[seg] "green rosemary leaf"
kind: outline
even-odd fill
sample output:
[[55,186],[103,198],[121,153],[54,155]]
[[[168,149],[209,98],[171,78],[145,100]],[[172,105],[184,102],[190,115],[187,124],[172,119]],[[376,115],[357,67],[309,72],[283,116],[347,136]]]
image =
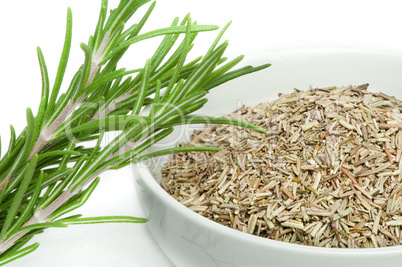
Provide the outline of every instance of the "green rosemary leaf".
[[[84,120],[85,122],[84,118],[90,116],[90,113],[98,107],[100,101],[101,104],[104,100],[104,97],[100,97],[100,98],[90,102],[85,102],[79,109],[75,110],[71,116],[62,123],[59,127],[53,134],[53,138],[49,140],[52,142],[55,141],[60,138],[66,136],[66,131],[67,133],[70,129],[75,127],[75,125],[80,124],[79,122]],[[69,138],[73,138],[72,136],[68,136]],[[55,147],[52,148],[55,149]]]
[[207,55],[211,54],[215,49],[217,45],[221,39],[223,35],[229,27],[231,25],[232,21],[229,21],[222,29],[219,33],[215,40],[214,41],[211,45],[209,49],[206,54]]
[[80,46],[83,51],[85,56],[85,60],[82,69],[79,85],[73,100],[75,102],[82,96],[84,89],[87,87],[88,83],[89,78],[90,80],[90,75],[92,56],[92,51],[90,47],[83,43],[81,43]]
[[29,162],[24,174],[24,178],[20,185],[11,205],[7,213],[7,215],[1,229],[0,234],[0,239],[2,239],[9,228],[15,219],[15,217],[24,195],[29,185],[31,179],[34,173],[35,168],[38,160],[38,156],[36,154]]
[[76,93],[78,89],[81,76],[81,70],[77,71],[72,80],[67,91],[67,94],[64,94],[60,95],[59,99],[57,102],[53,113],[47,121],[54,121],[59,115],[62,111],[66,109],[66,106],[70,103],[71,99]]
[[82,216],[82,214],[76,214],[74,215],[69,216],[62,218],[64,219],[60,219],[60,220],[64,220],[75,219],[83,217]]
[[204,98],[205,99],[201,99],[193,103],[192,103],[186,107],[181,111],[183,111],[183,115],[192,113],[198,110],[204,106],[204,105],[208,100]]
[[[10,167],[10,164],[15,160],[21,149],[24,145],[24,142],[19,142],[15,145],[16,140],[15,139],[15,132],[13,127],[11,125],[11,134],[10,139],[9,148],[6,154],[2,159],[0,162],[0,176],[2,180],[1,181],[0,187],[1,189],[1,185],[6,177],[5,174],[5,170]],[[10,149],[10,147],[12,144],[14,148]]]
[[179,86],[178,84],[171,94],[171,91],[179,76],[181,72],[188,53],[190,49],[191,37],[191,31],[192,27],[191,23],[191,19],[189,18],[187,22],[186,34],[181,47],[182,51],[174,74],[170,80],[170,82],[166,90],[166,95],[172,95],[168,100],[166,103],[166,106],[172,103],[176,103],[177,99],[181,99],[184,94],[185,96],[185,90],[182,90],[182,86],[184,83],[183,79],[183,84]]
[[41,207],[46,200],[47,202],[48,197],[56,186],[57,182],[57,180],[52,180],[56,182],[55,183],[51,183],[47,186],[45,187],[46,189],[45,191],[40,198],[37,204],[38,207]]
[[4,199],[5,195],[9,182],[5,182],[2,189],[0,193],[0,205],[1,205]]
[[[151,71],[155,72],[157,68],[161,63],[171,49],[174,44],[179,36],[179,34],[167,34],[159,45],[157,49],[151,59],[151,61],[155,63]],[[177,26],[179,19],[180,18],[176,17],[171,24],[171,27]]]
[[[160,79],[161,83],[161,88],[166,87],[168,86],[174,74],[175,70],[176,69],[171,67],[175,64],[177,64],[180,54],[176,51],[172,57],[159,69],[157,71],[151,78],[151,82],[153,82],[152,84],[156,86],[155,81]],[[188,63],[184,66],[183,65],[182,71],[179,75],[176,80],[186,80],[189,76],[196,69],[198,65],[197,64],[202,58],[203,57],[199,57],[194,60]],[[162,102],[166,101],[166,99],[170,95],[166,92],[165,91],[162,98]]]
[[219,78],[229,71],[229,70],[233,68],[239,63],[243,60],[244,56],[242,55],[241,55],[225,64],[212,72],[209,76],[208,79],[204,79],[200,85],[201,89],[202,87],[204,91],[205,89],[204,85],[209,83],[214,80]]
[[[100,180],[98,176],[87,188],[78,194],[72,199],[58,209],[53,213],[48,218],[49,221],[53,221],[59,217],[67,213],[80,207],[85,204],[85,203],[93,192],[98,184]],[[75,189],[71,190],[70,188],[71,192]],[[69,187],[71,188],[71,184]]]
[[[59,164],[59,168],[61,169],[65,169],[66,168],[68,163],[72,161],[71,157],[75,155],[72,153],[68,153],[63,155],[62,154],[62,158]],[[75,156],[84,155],[85,155],[85,152],[81,151],[79,151],[78,147],[76,147],[77,140],[76,139],[72,139],[64,151],[75,151],[79,153],[79,154]],[[59,154],[58,158],[60,156]],[[56,151],[55,149],[54,151]]]
[[[151,31],[144,34],[138,35],[132,38],[121,44],[116,48],[108,55],[104,57],[102,61],[101,60],[100,65],[102,65],[115,55],[115,54],[137,42],[152,38],[154,37],[166,35],[166,34],[185,33],[186,31],[186,27],[182,26],[177,26],[175,27],[169,27],[163,28],[156,30]],[[192,32],[210,31],[218,29],[218,27],[217,26],[209,25],[197,25],[193,27],[192,28]]]
[[[190,67],[195,63],[203,57],[201,57],[183,66],[183,63],[187,56],[182,52],[184,51],[189,52],[193,45],[192,43],[196,37],[197,33],[193,33],[189,34],[191,30],[191,24],[187,26],[186,36],[181,44],[166,62],[158,69],[157,69],[155,74],[151,77],[151,81],[158,79],[162,80],[168,84],[165,96],[169,95],[169,93],[172,88],[172,81],[176,81],[188,76],[185,75],[183,78],[183,73]],[[177,39],[178,35],[177,33],[172,39],[173,39],[171,44],[169,44],[169,50]],[[189,17],[185,20],[188,21]]]
[[[97,142],[87,160],[87,162],[91,162],[95,156],[101,149],[101,143],[103,140],[105,132],[104,130],[100,130],[100,131]],[[77,170],[78,172],[78,169]]]
[[[110,32],[114,32],[117,25],[123,22],[126,22],[127,20],[131,15],[134,11],[133,9],[137,8],[143,5],[148,2],[149,2],[149,0],[145,1],[131,0],[127,1],[121,1],[117,9],[113,10],[107,23],[104,29]],[[138,6],[137,7],[138,2],[140,2]]]
[[36,250],[39,246],[39,243],[35,243],[33,244],[15,252],[0,258],[0,266],[4,265],[13,261],[26,255],[31,253]]
[[100,171],[110,167],[111,166],[116,166],[128,161],[140,154],[153,145],[162,140],[172,133],[174,128],[170,127],[172,128],[165,129],[155,133],[155,134],[151,135],[145,139],[142,143],[137,146],[136,148],[124,153],[122,153],[100,165],[97,171]]
[[2,256],[0,259],[4,258],[4,259],[10,255],[18,251],[19,250],[32,239],[32,237],[43,232],[43,230],[39,229],[35,230],[33,230],[28,233],[19,239],[18,240],[17,242],[5,252],[0,255]]
[[[116,35],[116,37],[111,46],[111,48],[115,46],[115,44],[121,43],[121,42],[125,40],[132,34],[136,35],[135,34],[135,32],[139,31],[138,28],[138,24],[134,24],[126,30],[124,28],[125,24],[123,23],[121,23],[121,31],[117,32],[119,33],[114,35]],[[110,52],[110,50],[105,49],[105,53]],[[111,43],[110,41],[109,44]]]
[[46,152],[39,155],[39,160],[43,159],[43,158],[56,156],[67,155],[81,155],[81,153],[77,151],[65,150],[54,150],[56,151]]
[[[109,99],[113,99],[110,96],[117,90],[121,87],[127,86],[130,82],[132,78],[129,75],[123,82],[123,77],[119,77],[115,79],[116,80],[110,82],[110,84],[108,84],[108,90],[107,90],[104,92],[105,98]],[[143,69],[139,69],[140,72]],[[100,108],[104,108],[102,105]],[[107,103],[102,103],[105,104]]]
[[107,223],[144,223],[148,221],[147,219],[129,216],[103,216],[101,217],[97,217],[77,218],[63,219],[59,221],[61,222],[70,225],[92,224]]
[[[113,48],[119,45],[119,38],[123,31],[126,23],[120,22],[114,30],[113,33],[108,36],[107,37],[107,44],[101,56],[99,57],[102,58],[113,50]],[[102,63],[101,65],[103,65]]]
[[17,235],[21,233],[28,232],[34,230],[43,230],[49,228],[61,228],[68,227],[68,225],[61,222],[46,222],[44,223],[37,223],[26,226],[24,226],[11,233],[9,238],[4,241],[7,241],[11,239]]
[[[33,139],[36,140],[38,137],[43,126],[43,120],[45,115],[47,104],[47,100],[48,100],[47,96],[43,96],[41,99],[37,115],[35,118],[35,127],[33,135]],[[31,141],[31,145],[30,150],[31,150],[34,144]]]
[[10,134],[9,145],[9,149],[7,153],[8,154],[12,153],[14,148],[14,146],[16,142],[16,135],[15,130],[13,126],[14,125],[10,125]]
[[[104,106],[100,107],[100,112],[99,110],[98,115],[105,112],[105,108],[106,110],[110,104],[116,104],[116,102],[121,102],[119,101],[112,102],[115,100],[121,97],[124,95],[133,88],[132,83],[131,85],[132,79],[131,77],[127,77],[124,81],[124,82],[115,86],[113,86],[113,90],[114,91],[110,90],[106,93],[105,103],[104,101]],[[132,105],[130,105],[129,110],[132,110]],[[142,68],[138,70],[141,72],[143,70]],[[110,112],[108,112],[104,114],[106,115]],[[119,79],[117,77],[116,81]],[[125,98],[129,98],[128,96]]]
[[127,141],[132,139],[134,134],[143,129],[148,127],[144,127],[140,124],[136,124],[129,128],[127,128],[108,144],[106,145],[104,149],[99,152],[94,158],[91,163],[89,163],[87,167],[82,169],[77,176],[70,186],[70,191],[76,191],[77,187],[85,183],[86,179],[92,175],[95,169],[96,170],[98,165],[102,164],[105,160],[118,151],[121,147],[125,145]]
[[[41,188],[44,175],[44,174],[43,170],[36,181],[35,188],[30,200],[24,209],[18,217],[16,221],[13,225],[8,231],[7,235],[12,232],[14,231],[22,225],[26,220],[27,216],[29,216],[34,208],[34,204],[35,205],[41,191]],[[5,238],[8,239],[8,237]]]
[[173,120],[181,116],[186,115],[185,110],[193,105],[203,98],[206,94],[206,92],[200,92],[193,94],[186,97],[186,98],[181,100],[181,102],[173,106],[171,105],[166,108],[163,113],[159,114],[155,120],[154,125],[156,126],[162,123],[164,123],[170,120]]
[[161,127],[171,127],[176,125],[187,124],[225,124],[237,126],[250,129],[251,130],[261,133],[266,134],[266,131],[263,129],[250,123],[236,119],[230,118],[220,118],[208,116],[187,115],[171,121],[167,123],[160,126]]
[[[131,16],[141,7],[145,4],[151,1],[152,0],[136,0],[138,1],[134,1],[134,5],[127,10],[129,11],[125,13],[125,18],[122,20],[126,23]],[[154,1],[151,6],[154,5],[156,1]]]
[[42,79],[42,98],[45,97],[47,104],[47,102],[49,95],[49,90],[50,86],[49,83],[49,79],[48,72],[44,57],[42,51],[40,47],[37,47],[37,55],[40,68],[41,75]]
[[106,20],[107,14],[107,12],[108,0],[102,0],[99,16],[97,25],[95,30],[94,37],[94,42],[93,47],[91,47],[93,51],[97,51],[98,50],[101,43],[103,36],[104,38],[103,29]]
[[149,159],[154,157],[166,155],[174,153],[184,152],[193,151],[191,152],[198,151],[210,151],[214,152],[222,150],[220,148],[210,147],[175,147],[177,148],[172,148],[158,151],[147,154],[127,161],[122,163],[121,164],[111,168],[112,169],[119,169],[124,167],[130,164],[134,164],[144,160]]
[[35,135],[36,121],[31,109],[29,108],[27,108],[26,113],[27,120],[27,124],[25,142],[23,149],[22,157],[21,157],[24,162],[26,158],[29,154],[33,145]]
[[128,35],[130,39],[131,38],[138,35],[141,30],[150,16],[156,4],[155,0],[150,6],[147,11],[142,18],[138,24],[135,24],[123,33],[119,39],[119,43],[121,43]]
[[6,180],[10,180],[16,172],[19,167],[23,164],[24,164],[26,160],[28,155],[30,152],[32,140],[34,135],[35,127],[35,121],[34,117],[30,108],[27,108],[26,112],[27,118],[26,136],[24,138],[25,142],[23,147],[19,153],[13,164],[8,171],[7,175]]
[[[151,78],[151,81],[155,81],[157,79],[163,80],[167,80],[167,84],[169,84],[171,79],[173,76],[176,70],[175,66],[180,58],[181,52],[180,54],[180,49],[177,49],[164,64],[157,69],[155,73]],[[157,67],[155,63],[155,68],[159,67],[158,66]]]
[[152,118],[155,116],[157,110],[160,103],[160,94],[161,86],[161,82],[158,78],[155,91],[154,101],[153,99],[152,106],[150,112],[149,117]]
[[[42,194],[41,198],[39,199],[42,199],[38,201],[37,206],[40,206],[40,203],[44,201],[53,188],[50,188],[67,175],[73,171],[71,168],[70,168],[63,170],[58,170],[60,169],[54,170],[48,169],[44,170],[45,175],[43,179],[43,183],[41,185],[41,190],[45,188],[47,188],[46,192]],[[30,186],[27,190],[23,198],[27,198],[33,194],[35,186],[37,179],[36,177],[33,177],[31,181],[31,185]],[[9,199],[3,203],[1,202],[0,206],[0,210],[4,210],[8,208],[10,206],[13,199]],[[6,185],[1,192],[1,194],[7,195],[11,192],[10,191]]]
[[[95,146],[94,147],[87,160],[89,162],[91,162],[95,156],[101,149],[101,144],[103,140],[105,133],[106,132],[102,129],[101,128],[99,135],[98,134],[98,139]],[[78,169],[77,170],[78,172]]]
[[73,134],[84,132],[91,132],[96,131],[100,129],[104,129],[106,131],[112,131],[121,130],[131,124],[137,123],[138,124],[143,124],[147,123],[148,119],[146,117],[137,115],[110,115],[105,117],[98,120],[92,120],[88,122],[82,124],[69,130],[64,130],[66,131],[56,133],[55,139],[58,139],[67,136],[70,138],[73,138]]
[[134,115],[138,115],[140,112],[143,106],[144,101],[149,82],[150,74],[151,62],[149,58],[146,62],[143,72],[142,77],[141,84],[138,95],[137,96],[137,100],[134,105],[132,114]]
[[51,193],[48,194],[45,201],[42,202],[40,206],[41,209],[44,209],[59,196],[68,185],[73,178],[76,173],[80,170],[81,166],[85,163],[87,159],[87,155],[82,155],[79,160],[75,163],[73,170],[53,189]]
[[202,88],[204,90],[209,90],[222,84],[239,77],[245,75],[262,70],[271,66],[271,64],[265,64],[260,66],[256,67],[247,66],[237,70],[230,72],[224,74],[214,80],[211,81]]
[[199,89],[197,86],[205,79],[206,75],[208,75],[216,65],[219,60],[226,49],[228,45],[227,41],[223,43],[217,48],[207,57],[203,59],[203,60],[198,67],[189,77],[186,81],[186,86],[182,89],[188,94],[189,94]]
[[67,19],[65,39],[64,45],[57,72],[56,77],[51,94],[49,101],[48,106],[45,117],[45,121],[49,123],[52,122],[47,120],[50,116],[54,110],[54,106],[63,80],[70,52],[72,37],[72,13],[70,8],[68,8],[67,15]]
[[82,96],[83,93],[88,93],[100,86],[111,81],[129,74],[131,74],[139,71],[138,69],[131,71],[127,71],[124,69],[120,69],[113,72],[109,73],[94,81],[89,85],[87,87],[83,88],[81,93],[79,94],[77,94],[77,98],[81,96]]
[[111,10],[108,20],[107,20],[103,30],[106,32],[111,32],[113,31],[109,29],[111,28],[113,23],[119,23],[121,22],[116,19],[119,14],[119,13],[124,6],[126,1],[120,1],[118,7],[115,9]]

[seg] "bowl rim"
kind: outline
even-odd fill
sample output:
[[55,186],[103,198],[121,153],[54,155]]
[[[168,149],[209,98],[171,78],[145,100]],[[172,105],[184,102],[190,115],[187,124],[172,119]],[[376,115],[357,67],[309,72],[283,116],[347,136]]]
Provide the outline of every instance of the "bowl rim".
[[[154,178],[147,166],[144,162],[139,162],[132,166],[136,174],[153,192],[157,196],[161,199],[163,203],[176,211],[180,213],[188,219],[202,225],[209,230],[218,231],[226,235],[229,235],[240,241],[249,242],[263,246],[267,248],[274,247],[279,250],[296,251],[304,253],[327,255],[341,255],[356,256],[369,255],[373,256],[380,255],[402,253],[401,245],[388,247],[368,248],[357,248],[353,249],[345,248],[329,248],[303,245],[291,243],[260,237],[255,235],[242,232],[220,224],[202,216],[186,207],[180,203],[167,193]],[[281,55],[281,54],[307,55],[315,56],[321,54],[330,54],[334,53],[345,54],[355,53],[382,56],[390,56],[399,58],[402,63],[402,53],[382,49],[368,48],[329,46],[322,46],[312,47],[304,47],[282,48],[268,50],[264,52],[258,51],[258,53],[248,55],[246,61],[255,61],[260,58],[267,58],[268,55]]]

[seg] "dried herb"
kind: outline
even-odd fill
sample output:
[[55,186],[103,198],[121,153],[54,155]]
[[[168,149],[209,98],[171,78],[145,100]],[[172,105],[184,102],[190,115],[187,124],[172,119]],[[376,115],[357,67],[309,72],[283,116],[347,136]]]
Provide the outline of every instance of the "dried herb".
[[180,153],[172,156],[163,170],[162,187],[182,204],[202,215],[223,225],[248,233],[285,242],[324,247],[359,248],[384,247],[402,244],[402,187],[400,170],[402,147],[402,102],[385,94],[368,92],[367,84],[358,86],[319,88],[304,91],[296,90],[292,93],[280,95],[277,100],[260,104],[253,107],[243,107],[228,116],[250,122],[266,130],[267,135],[232,126],[209,126],[193,133],[190,144],[181,144],[222,148],[220,152],[192,153]]

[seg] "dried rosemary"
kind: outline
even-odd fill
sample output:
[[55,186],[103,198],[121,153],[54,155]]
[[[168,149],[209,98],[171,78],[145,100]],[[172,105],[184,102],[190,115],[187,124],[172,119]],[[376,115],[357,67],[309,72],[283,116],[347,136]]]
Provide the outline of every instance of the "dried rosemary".
[[252,123],[266,130],[267,135],[234,126],[208,126],[203,130],[195,131],[189,144],[179,146],[217,146],[223,150],[216,152],[185,152],[173,155],[163,170],[162,187],[182,204],[201,215],[226,226],[248,233],[285,242],[324,247],[361,248],[384,247],[402,244],[402,188],[400,167],[402,150],[402,102],[382,93],[374,93],[367,91],[368,84],[359,86],[335,87],[312,89],[305,91],[296,90],[290,94],[281,94],[276,101],[263,103],[253,107],[243,107],[228,116]]

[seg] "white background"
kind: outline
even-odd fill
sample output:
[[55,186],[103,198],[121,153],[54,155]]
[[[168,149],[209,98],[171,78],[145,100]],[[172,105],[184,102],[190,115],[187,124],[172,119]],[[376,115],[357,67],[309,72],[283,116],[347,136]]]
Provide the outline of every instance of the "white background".
[[[304,0],[251,0],[247,1],[211,0],[194,1],[186,0],[159,0],[145,30],[168,26],[176,15],[182,17],[191,11],[192,20],[197,20],[199,24],[215,24],[223,27],[229,20],[234,21],[224,37],[231,41],[226,55],[234,57],[240,54],[253,55],[269,50],[297,47],[311,47],[334,46],[379,49],[402,53],[402,29],[401,2],[397,0],[369,1],[353,0],[324,1]],[[70,62],[66,77],[67,81],[83,61],[83,54],[79,47],[79,42],[86,42],[89,35],[93,33],[98,14],[100,0],[25,0],[21,1],[0,1],[0,132],[2,139],[3,153],[7,146],[9,124],[13,124],[19,133],[25,125],[25,108],[29,106],[36,112],[39,101],[41,84],[38,64],[36,60],[36,46],[41,46],[53,81],[59,57],[63,43],[66,12],[68,5],[72,8],[74,21],[73,36],[73,45]],[[33,240],[42,244],[37,251],[10,265],[17,266],[172,266],[151,238],[144,225],[120,225],[109,225],[72,226],[66,229],[50,229]],[[111,172],[102,176],[102,182],[84,208],[76,211],[86,216],[107,215],[122,215],[143,216],[136,199],[131,170],[128,168],[117,172]],[[145,58],[152,56],[153,42],[133,46],[123,63],[129,69],[142,67]],[[202,33],[193,52],[196,57],[205,50],[215,34],[211,33]],[[116,7],[118,0],[109,1],[110,7]]]

